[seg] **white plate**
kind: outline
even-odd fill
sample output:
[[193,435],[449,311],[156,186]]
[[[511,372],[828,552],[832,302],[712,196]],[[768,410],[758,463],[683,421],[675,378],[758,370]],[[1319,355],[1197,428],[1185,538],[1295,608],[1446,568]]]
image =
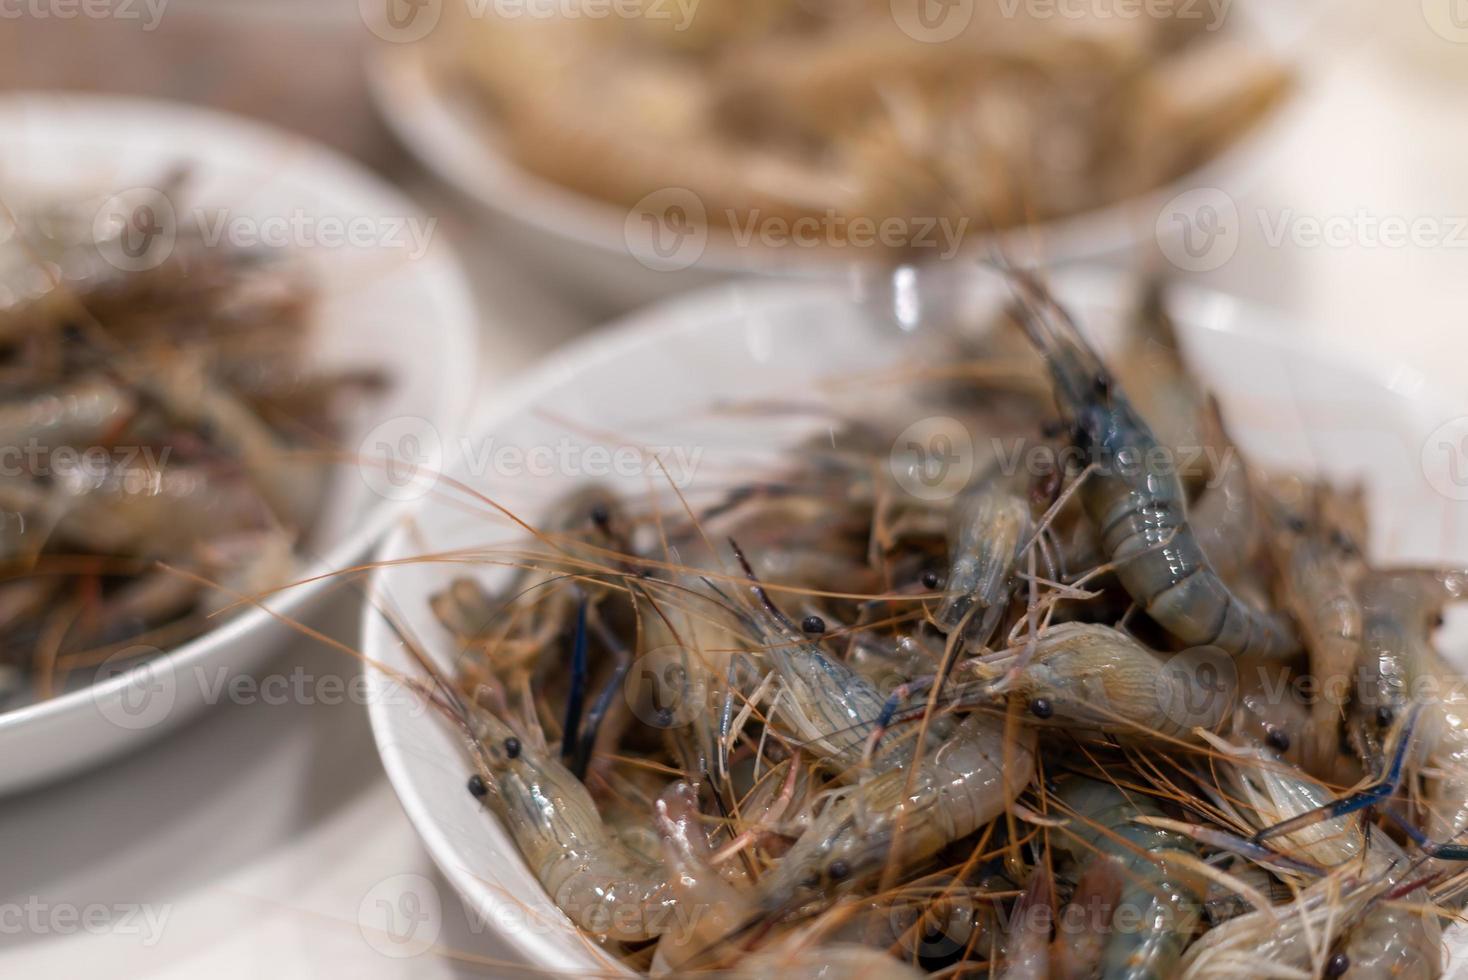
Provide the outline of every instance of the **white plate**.
[[[729,472],[717,460],[762,455],[806,434],[768,422],[713,420],[701,412],[719,400],[816,398],[815,379],[883,368],[904,342],[903,332],[883,310],[896,307],[909,324],[948,311],[989,309],[1009,295],[991,273],[975,270],[960,291],[900,287],[862,302],[837,286],[762,282],[728,286],[659,305],[562,351],[506,395],[476,429],[496,447],[572,446],[562,460],[589,460],[585,447],[603,445],[609,454],[624,444],[705,448],[689,493]],[[1368,481],[1373,507],[1373,553],[1392,559],[1468,560],[1468,505],[1435,491],[1421,464],[1426,435],[1444,421],[1410,371],[1384,369],[1372,377],[1298,344],[1287,322],[1227,296],[1192,291],[1175,296],[1183,340],[1208,382],[1219,391],[1237,438],[1256,461]],[[387,773],[434,860],[482,923],[509,923],[503,937],[529,964],[557,974],[607,969],[607,962],[553,906],[498,823],[464,790],[468,769],[460,742],[438,717],[407,704],[380,672],[368,671],[374,686],[368,709]],[[383,559],[525,540],[519,532],[447,489],[383,544]],[[427,597],[466,566],[410,562],[381,569],[372,590],[445,668],[451,663],[453,643],[429,612]],[[1110,276],[1081,272],[1059,277],[1056,290],[1100,341],[1112,336],[1131,299],[1127,285]],[[457,471],[466,485],[536,522],[548,500],[579,480],[577,473],[524,474]],[[393,670],[412,674],[415,668],[383,619],[369,609],[363,631],[367,656]],[[648,488],[644,477],[607,481],[635,494]]]
[[[405,145],[446,183],[507,219],[525,253],[550,274],[589,298],[621,311],[692,288],[750,274],[802,279],[840,279],[850,266],[825,251],[802,248],[773,248],[709,239],[694,258],[675,252],[677,269],[666,270],[642,242],[636,220],[626,207],[588,196],[521,168],[502,148],[503,141],[481,103],[467,90],[445,84],[430,62],[434,48],[427,44],[381,44],[368,63],[372,93],[385,119]],[[1181,235],[1179,223],[1158,220],[1169,202],[1187,188],[1217,188],[1234,197],[1251,187],[1267,165],[1267,153],[1290,123],[1292,98],[1205,165],[1168,186],[1088,212],[999,235],[969,238],[963,250],[970,255],[990,255],[997,246],[1014,257],[1057,263],[1131,253],[1162,236],[1170,240]],[[1315,0],[1251,0],[1230,8],[1242,21],[1228,26],[1250,36],[1287,64],[1313,15]]]
[[[303,138],[243,119],[179,105],[126,98],[37,93],[0,98],[0,198],[13,207],[30,196],[60,193],[99,200],[128,189],[156,185],[173,165],[187,162],[194,172],[184,204],[228,209],[231,239],[243,242],[255,227],[268,231],[284,219],[307,231],[287,232],[289,245],[319,283],[322,299],[312,327],[311,362],[323,368],[370,368],[386,372],[391,389],[356,412],[342,445],[350,451],[376,449],[373,431],[390,436],[421,425],[388,420],[425,418],[444,431],[456,429],[469,404],[476,347],[473,306],[455,259],[431,234],[427,250],[393,245],[392,224],[419,219],[413,204],[356,165]],[[218,678],[253,669],[286,634],[286,628],[261,609],[252,609],[139,669],[120,673],[104,664],[92,686],[0,715],[0,793],[16,791],[116,755],[177,725],[220,696]],[[345,464],[332,471],[318,522],[303,547],[301,577],[349,566],[364,556],[388,523],[394,502],[372,488],[378,469]],[[269,603],[276,613],[297,618],[333,584],[325,580],[292,588]],[[335,229],[352,218],[374,231],[338,248]]]

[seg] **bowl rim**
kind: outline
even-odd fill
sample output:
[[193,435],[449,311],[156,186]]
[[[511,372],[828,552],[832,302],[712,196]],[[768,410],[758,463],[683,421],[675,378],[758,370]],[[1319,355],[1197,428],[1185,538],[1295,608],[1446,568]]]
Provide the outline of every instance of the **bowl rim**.
[[[378,496],[341,540],[325,545],[297,568],[299,578],[198,636],[115,675],[48,699],[0,713],[0,738],[16,730],[44,726],[120,693],[143,671],[165,669],[175,672],[208,659],[245,636],[293,614],[333,583],[328,573],[347,568],[368,553],[404,505]],[[405,194],[348,156],[311,138],[255,119],[201,106],[139,96],[57,90],[23,90],[0,95],[0,117],[22,115],[61,105],[69,123],[84,116],[124,117],[143,122],[162,119],[181,129],[201,125],[232,131],[251,143],[295,151],[309,149],[315,167],[334,172],[354,193],[369,196],[389,207],[391,213],[421,215],[421,209]],[[446,310],[436,334],[456,357],[442,357],[437,369],[451,368],[464,375],[464,385],[446,384],[439,389],[465,394],[448,396],[443,422],[463,423],[471,407],[471,383],[479,349],[476,308],[460,260],[449,245],[436,236],[427,255],[437,267],[436,301]],[[140,124],[133,131],[149,131]]]
[[[474,429],[479,432],[527,409],[541,393],[630,350],[675,335],[707,330],[709,321],[737,307],[741,315],[754,316],[774,303],[851,296],[840,283],[754,278],[722,283],[663,300],[613,320],[601,329],[561,347],[536,364],[476,414]],[[1429,387],[1423,374],[1402,362],[1365,363],[1328,348],[1308,345],[1308,333],[1273,329],[1282,324],[1309,322],[1261,303],[1219,290],[1183,283],[1168,291],[1168,302],[1176,317],[1196,330],[1237,337],[1310,359],[1400,397],[1413,425],[1419,427],[1444,406],[1444,399]],[[415,760],[399,744],[392,713],[398,707],[388,695],[393,680],[370,659],[394,636],[373,603],[364,604],[360,634],[368,687],[367,710],[375,744],[386,773],[403,810],[431,858],[465,903],[488,923],[504,902],[494,889],[485,888],[465,864],[425,798],[416,793],[411,768]],[[533,930],[494,931],[536,969],[583,970],[596,960],[593,949],[572,950]],[[1131,273],[1097,266],[1072,266],[1052,273],[1056,291],[1082,302],[1119,296]],[[381,541],[373,558],[392,561],[416,511]],[[374,569],[369,590],[372,595],[387,595],[386,566]],[[622,975],[635,975],[617,960],[602,958]]]
[[[573,189],[524,167],[494,144],[500,127],[467,93],[455,90],[432,71],[433,50],[421,43],[396,45],[385,42],[368,53],[366,68],[368,86],[380,115],[409,152],[440,179],[475,202],[550,237],[642,264],[626,241],[625,222],[632,209]],[[1040,256],[1048,265],[1117,254],[1161,235],[1155,221],[1169,201],[1191,189],[1231,187],[1234,194],[1247,190],[1266,172],[1272,153],[1279,148],[1304,100],[1291,89],[1261,117],[1202,163],[1157,186],[1099,206],[1042,221],[966,235],[958,256],[993,253]],[[778,248],[727,241],[722,235],[710,235],[690,269],[739,276],[775,274],[792,279],[838,276],[849,268],[879,264],[874,260],[843,259],[833,248]],[[1248,0],[1243,29],[1279,56],[1288,52],[1316,15],[1297,8],[1281,11],[1274,3]]]

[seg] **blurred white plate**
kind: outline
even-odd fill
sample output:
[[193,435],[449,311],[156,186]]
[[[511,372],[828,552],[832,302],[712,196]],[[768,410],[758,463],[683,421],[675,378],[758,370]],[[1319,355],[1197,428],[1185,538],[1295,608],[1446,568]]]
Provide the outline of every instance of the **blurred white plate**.
[[[576,191],[520,167],[506,151],[489,111],[466,87],[449,84],[431,62],[434,48],[428,42],[378,45],[367,66],[373,95],[386,121],[402,141],[437,177],[504,218],[528,257],[583,296],[622,311],[693,288],[751,274],[800,279],[841,279],[851,266],[832,250],[738,244],[707,235],[681,239],[671,259],[652,251],[639,220],[665,213],[671,218],[681,201],[677,188],[657,194],[648,215]],[[1189,188],[1215,188],[1237,197],[1263,174],[1268,152],[1289,124],[1293,99],[1286,97],[1285,103],[1204,166],[1162,188],[1091,211],[995,235],[965,237],[964,254],[989,255],[999,246],[1009,255],[1053,264],[1137,252],[1158,238],[1180,238],[1182,226],[1170,220],[1158,221],[1170,201]],[[1231,6],[1229,29],[1245,34],[1288,65],[1316,0],[1251,0]]]
[[[703,411],[719,401],[820,399],[819,379],[890,367],[906,339],[890,312],[895,307],[909,326],[949,312],[972,318],[1008,299],[993,273],[975,269],[959,290],[922,286],[872,290],[866,301],[835,285],[761,282],[731,285],[657,305],[562,351],[505,395],[475,429],[483,436],[463,458],[489,460],[485,447],[570,447],[560,460],[589,461],[588,447],[601,447],[610,457],[626,445],[665,447],[664,458],[676,461],[678,450],[704,450],[688,492],[712,482],[729,485],[729,470],[718,461],[766,456],[810,434],[778,421],[711,415]],[[1373,376],[1300,345],[1286,321],[1224,295],[1181,291],[1172,305],[1193,363],[1220,394],[1236,437],[1256,462],[1368,481],[1373,511],[1373,553],[1381,558],[1468,561],[1468,505],[1437,491],[1443,472],[1422,463],[1427,434],[1444,422],[1413,373],[1385,367]],[[560,974],[615,968],[552,904],[499,824],[464,788],[469,771],[460,740],[435,714],[405,700],[385,675],[371,669],[370,718],[387,773],[431,855],[480,922],[500,924],[505,940],[535,967]],[[379,556],[389,561],[423,554],[524,542],[522,533],[446,482],[416,515],[386,541]],[[372,591],[443,668],[451,669],[454,644],[430,613],[428,598],[466,565],[406,562],[379,569]],[[583,480],[589,467],[577,463],[558,472],[450,471],[463,484],[535,523],[555,497]],[[1081,271],[1058,277],[1055,290],[1103,347],[1132,303],[1129,286],[1116,277]],[[416,673],[395,632],[369,607],[363,629],[366,655],[397,673]],[[660,483],[638,474],[602,480],[632,495]],[[492,589],[506,570],[479,569]]]
[[[391,387],[353,413],[342,449],[376,456],[400,450],[396,440],[434,430],[455,431],[469,405],[476,356],[475,313],[456,261],[409,201],[357,165],[309,141],[247,120],[191,107],[129,98],[35,92],[0,98],[0,199],[13,208],[30,198],[57,195],[100,201],[118,193],[157,185],[175,164],[187,164],[193,173],[181,206],[225,209],[232,239],[295,222],[285,241],[319,286],[321,295],[310,338],[311,364],[328,369],[368,368],[384,372]],[[104,663],[91,686],[0,714],[0,793],[15,791],[77,770],[155,738],[224,695],[221,680],[256,667],[286,635],[287,627],[259,608],[247,611],[146,665],[123,673]],[[318,521],[302,548],[300,578],[351,566],[363,557],[389,522],[396,494],[379,466],[344,464],[332,470]],[[272,611],[298,618],[335,583],[323,580],[294,587],[269,601]],[[353,227],[368,230],[354,238],[337,231]]]

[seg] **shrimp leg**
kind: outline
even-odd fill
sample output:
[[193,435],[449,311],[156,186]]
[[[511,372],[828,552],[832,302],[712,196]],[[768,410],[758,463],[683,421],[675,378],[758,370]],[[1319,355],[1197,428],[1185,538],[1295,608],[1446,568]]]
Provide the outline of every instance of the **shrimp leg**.
[[1380,779],[1363,789],[1319,807],[1311,809],[1259,831],[1252,837],[1256,842],[1291,833],[1310,826],[1352,814],[1377,804],[1393,795],[1400,787],[1414,728],[1421,706],[1414,706],[1402,724],[1394,753],[1386,770]]

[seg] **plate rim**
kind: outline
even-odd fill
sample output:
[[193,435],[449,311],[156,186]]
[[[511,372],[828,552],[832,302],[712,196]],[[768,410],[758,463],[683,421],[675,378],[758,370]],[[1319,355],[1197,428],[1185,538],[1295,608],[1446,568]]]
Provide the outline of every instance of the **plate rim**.
[[[791,297],[814,300],[834,294],[850,297],[849,288],[838,283],[746,277],[654,302],[554,351],[533,366],[475,416],[475,433],[525,409],[538,394],[623,352],[673,335],[707,329],[715,314],[730,312],[734,304],[751,313]],[[1418,427],[1446,402],[1420,372],[1401,362],[1364,363],[1331,348],[1308,347],[1309,332],[1272,329],[1284,324],[1302,324],[1308,320],[1222,290],[1182,283],[1169,290],[1168,301],[1177,316],[1212,334],[1240,337],[1310,358],[1400,396]],[[367,709],[375,746],[399,804],[433,862],[474,914],[491,923],[497,906],[493,889],[481,889],[431,811],[428,801],[413,791],[412,759],[397,743],[389,713],[397,708],[389,694],[392,680],[372,659],[392,633],[372,603],[363,604],[360,632],[368,690]],[[492,932],[537,968],[572,970],[611,964],[624,975],[636,975],[608,956],[599,964],[590,950],[573,950],[530,931],[496,930]],[[1100,266],[1075,266],[1052,272],[1057,292],[1095,299],[1121,295],[1130,273]],[[373,559],[391,560],[416,515],[417,509],[380,541]],[[373,571],[368,593],[386,595],[383,567]],[[1222,326],[1203,311],[1232,307],[1229,327]]]
[[[371,502],[346,537],[324,547],[296,569],[299,578],[199,636],[164,652],[161,656],[107,678],[47,700],[0,712],[0,740],[22,729],[44,727],[123,691],[142,671],[164,669],[177,671],[218,654],[241,639],[303,609],[332,584],[328,573],[346,568],[370,552],[405,504],[383,498]],[[0,119],[60,107],[70,121],[88,115],[135,119],[171,119],[181,130],[199,122],[239,133],[242,138],[261,145],[310,149],[313,167],[351,178],[352,192],[364,191],[396,213],[426,216],[412,199],[359,162],[311,137],[247,116],[194,104],[132,95],[33,88],[0,94]],[[434,336],[459,357],[441,357],[438,369],[451,368],[463,375],[463,385],[444,384],[443,424],[463,425],[472,409],[472,382],[479,356],[478,313],[461,261],[452,246],[435,235],[426,257],[437,266],[433,295],[444,311]],[[64,767],[28,782],[31,786],[71,770]]]

